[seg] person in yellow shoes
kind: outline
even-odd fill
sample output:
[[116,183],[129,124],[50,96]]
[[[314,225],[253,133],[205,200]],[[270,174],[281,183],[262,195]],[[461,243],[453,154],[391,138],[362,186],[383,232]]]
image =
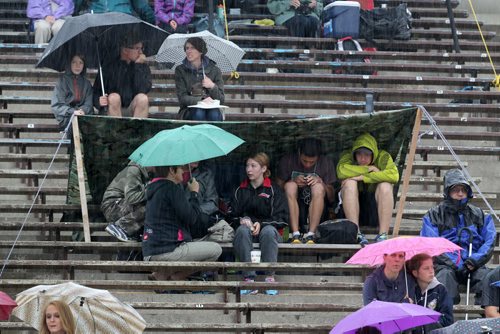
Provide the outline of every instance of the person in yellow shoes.
[[[384,150],[379,150],[376,139],[368,133],[364,133],[355,140],[351,150],[342,153],[341,157],[336,169],[338,178],[341,182],[340,200],[343,212],[346,218],[358,225],[379,226],[379,232],[374,242],[386,240],[391,221],[394,204],[393,187],[399,180],[399,172],[390,154]],[[368,241],[362,233],[358,231],[358,241],[364,246]]]

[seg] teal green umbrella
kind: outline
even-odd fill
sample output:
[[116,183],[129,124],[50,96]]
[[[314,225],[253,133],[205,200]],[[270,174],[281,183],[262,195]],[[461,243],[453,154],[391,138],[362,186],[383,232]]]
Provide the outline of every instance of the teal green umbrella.
[[144,167],[153,166],[176,166],[226,155],[244,142],[242,139],[216,126],[209,124],[201,124],[192,126],[186,125],[174,129],[161,131],[138,147],[128,158]]

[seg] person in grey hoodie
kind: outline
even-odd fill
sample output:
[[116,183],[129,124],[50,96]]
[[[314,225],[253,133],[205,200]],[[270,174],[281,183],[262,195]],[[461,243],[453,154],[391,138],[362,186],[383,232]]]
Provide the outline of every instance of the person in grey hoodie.
[[65,130],[73,114],[78,115],[87,115],[93,113],[93,99],[92,84],[85,78],[86,70],[85,60],[84,55],[76,54],[71,57],[66,70],[59,78],[54,89],[51,101],[51,109],[59,125],[61,131]]
[[414,295],[411,297],[414,303],[441,313],[438,323],[431,324],[412,330],[414,334],[428,333],[433,329],[446,327],[454,323],[453,310],[453,305],[452,300],[448,293],[446,287],[439,282],[434,275],[434,269],[432,257],[424,253],[413,256],[409,261],[407,266],[408,270],[415,279],[417,284],[414,291]]

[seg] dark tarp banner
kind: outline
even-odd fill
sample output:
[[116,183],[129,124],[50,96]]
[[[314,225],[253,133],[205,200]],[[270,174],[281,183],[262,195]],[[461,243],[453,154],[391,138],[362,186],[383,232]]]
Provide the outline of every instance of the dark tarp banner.
[[[336,164],[342,151],[350,149],[355,138],[365,132],[369,132],[377,139],[379,148],[384,149],[391,154],[401,174],[409,147],[416,114],[416,107],[402,110],[386,111],[369,114],[340,115],[325,117],[275,121],[233,122],[223,122],[214,124],[244,139],[245,143],[226,156],[215,159],[211,162],[216,172],[216,182],[219,195],[224,198],[237,186],[244,176],[245,157],[254,152],[266,152],[271,159],[271,169],[273,173],[280,157],[296,150],[297,140],[314,136],[322,141],[324,154],[330,157]],[[119,118],[99,116],[85,116],[78,118],[80,134],[82,139],[83,157],[90,195],[88,202],[92,204],[100,204],[105,189],[115,176],[128,162],[128,157],[138,146],[161,130],[174,128],[187,124],[197,123],[172,120]],[[78,184],[75,159],[71,159],[70,176],[68,186],[68,203],[79,203]]]

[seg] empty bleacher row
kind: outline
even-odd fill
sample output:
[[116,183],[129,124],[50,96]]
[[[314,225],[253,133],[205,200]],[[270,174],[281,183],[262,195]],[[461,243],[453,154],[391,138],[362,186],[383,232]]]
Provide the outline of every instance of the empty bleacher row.
[[[474,22],[466,10],[454,9],[462,53],[453,53],[452,38],[444,0],[407,0],[408,5],[413,14],[413,35],[410,41],[377,41],[378,52],[343,52],[334,50],[335,41],[321,38],[305,39],[285,37],[282,29],[259,28],[251,29],[243,25],[233,26],[230,39],[245,48],[246,54],[239,68],[240,79],[226,78],[227,120],[269,120],[363,112],[367,93],[374,95],[374,111],[422,105],[430,112],[495,209],[499,203],[494,168],[499,156],[499,92],[491,84],[493,75]],[[59,222],[63,212],[79,212],[79,205],[66,204],[66,194],[69,157],[67,153],[69,143],[64,141],[30,216],[4,275],[0,280],[0,289],[13,294],[37,284],[50,284],[72,279],[92,287],[110,289],[117,297],[135,306],[148,322],[147,332],[327,332],[340,318],[361,306],[361,282],[369,271],[366,267],[344,265],[345,260],[358,249],[359,245],[280,245],[280,263],[276,264],[279,296],[239,296],[239,290],[250,287],[265,288],[261,283],[247,284],[240,281],[238,271],[252,264],[222,262],[205,265],[216,273],[212,282],[147,281],[147,273],[158,268],[192,266],[189,262],[175,264],[114,261],[118,252],[128,252],[141,248],[138,243],[117,243],[103,231],[105,223],[91,222],[92,243],[73,241],[75,231],[82,230],[79,222]],[[27,1],[0,0],[0,104],[0,181],[0,254],[7,254],[56,149],[61,136],[50,110],[49,101],[58,72],[34,67],[44,46],[30,44],[23,9]],[[427,209],[442,198],[442,177],[445,171],[458,166],[431,127],[429,120],[423,119],[400,235],[416,235],[420,228],[420,219]],[[151,117],[176,118],[177,107],[172,70],[162,68],[151,59],[154,86],[151,96]],[[228,16],[229,20],[270,17],[262,0],[254,12]],[[494,32],[485,31],[493,62],[500,60],[499,45]],[[0,322],[1,333],[15,333],[28,328],[21,322]],[[454,311],[459,320],[467,310],[470,316],[479,316],[481,308],[457,305]],[[154,290],[204,291],[212,294],[155,294]],[[371,57],[371,63],[352,62],[366,56]],[[500,250],[496,247],[493,263],[498,264]],[[397,5],[401,1],[389,0],[388,6]],[[265,269],[266,264],[254,264],[256,269]],[[474,199],[477,205],[485,207],[481,199]],[[376,230],[367,230],[370,237],[376,234]],[[88,71],[92,81],[96,71]],[[277,73],[267,73],[270,68],[277,69]],[[231,245],[223,245],[225,250],[231,251]],[[462,90],[467,85],[477,90]],[[455,8],[459,2],[451,0]]]

